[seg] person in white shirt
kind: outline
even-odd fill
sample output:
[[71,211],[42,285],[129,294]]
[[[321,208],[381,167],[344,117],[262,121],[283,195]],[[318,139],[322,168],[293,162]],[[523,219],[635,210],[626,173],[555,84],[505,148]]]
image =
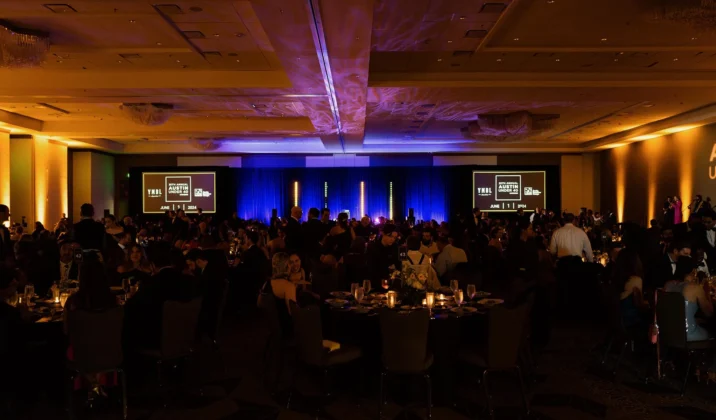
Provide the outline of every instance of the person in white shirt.
[[460,263],[466,263],[468,260],[465,251],[452,245],[447,237],[442,236],[437,239],[437,246],[440,252],[440,253],[436,259],[434,265],[438,276],[442,277],[451,272]]
[[581,229],[573,225],[575,217],[573,213],[567,213],[564,218],[565,224],[563,227],[554,232],[550,245],[550,252],[558,258],[569,257],[581,257],[584,252],[587,262],[593,262],[593,253],[589,239],[586,233]]
[[438,248],[433,238],[433,231],[429,229],[425,229],[422,233],[422,242],[420,248],[420,252],[426,255],[431,257],[439,252]]

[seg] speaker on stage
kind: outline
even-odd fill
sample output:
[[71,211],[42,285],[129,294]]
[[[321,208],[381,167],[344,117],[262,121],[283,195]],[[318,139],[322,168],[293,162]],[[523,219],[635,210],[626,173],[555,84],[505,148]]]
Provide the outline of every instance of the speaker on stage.
[[275,209],[272,209],[272,214],[271,218],[274,219],[276,219],[278,216],[277,209],[273,208]]

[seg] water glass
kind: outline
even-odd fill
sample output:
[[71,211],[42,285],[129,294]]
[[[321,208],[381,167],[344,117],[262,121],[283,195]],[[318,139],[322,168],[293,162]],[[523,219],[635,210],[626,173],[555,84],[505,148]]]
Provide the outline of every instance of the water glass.
[[461,289],[457,289],[457,290],[455,293],[455,301],[459,307],[464,301],[464,297],[463,290]]
[[453,294],[455,294],[459,287],[459,283],[458,280],[450,280],[450,288],[453,292]]
[[356,289],[360,287],[360,284],[358,283],[352,283],[351,286],[350,292],[352,296],[355,296],[355,293]]
[[64,308],[66,303],[68,299],[70,294],[65,292],[60,294],[60,306]]
[[467,294],[470,299],[474,299],[476,295],[476,286],[473,284],[468,284],[467,287]]
[[360,287],[359,287],[355,289],[354,296],[357,302],[358,306],[360,306],[360,302],[361,302],[364,296],[364,288]]
[[370,292],[372,288],[371,280],[364,280],[363,283],[363,287],[365,294],[371,293]]
[[383,279],[381,283],[383,289],[388,290],[390,286],[390,282],[389,279]]
[[25,301],[29,304],[32,298],[34,298],[35,293],[34,286],[35,285],[29,284],[25,286]]
[[431,292],[427,292],[426,295],[426,306],[430,309],[432,309],[434,307],[435,299],[435,293]]
[[397,292],[393,291],[389,291],[388,293],[387,291],[387,304],[389,308],[394,308],[397,302]]

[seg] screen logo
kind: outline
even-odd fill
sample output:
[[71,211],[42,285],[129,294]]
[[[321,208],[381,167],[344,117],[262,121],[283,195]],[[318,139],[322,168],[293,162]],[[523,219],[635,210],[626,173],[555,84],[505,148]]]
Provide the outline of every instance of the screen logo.
[[191,202],[192,198],[190,193],[191,189],[191,177],[187,176],[165,176],[166,197],[165,202],[175,203],[182,202],[184,203]]
[[495,175],[496,192],[495,201],[518,201],[522,199],[521,175]]
[[147,197],[150,198],[161,198],[162,196],[162,190],[160,189],[147,189]]
[[476,189],[476,194],[479,196],[484,197],[488,197],[492,196],[494,190],[490,187],[479,187],[477,188]]
[[199,188],[195,188],[194,191],[194,197],[211,197],[211,192],[207,191],[202,190],[204,189]]

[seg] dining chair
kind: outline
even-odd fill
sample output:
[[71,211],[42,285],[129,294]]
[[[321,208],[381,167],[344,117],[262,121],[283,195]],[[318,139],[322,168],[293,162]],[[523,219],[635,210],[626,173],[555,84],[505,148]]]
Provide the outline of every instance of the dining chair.
[[680,391],[682,397],[685,392],[694,356],[701,354],[710,350],[714,344],[714,339],[699,341],[687,341],[687,333],[685,323],[685,302],[682,294],[675,292],[660,292],[658,295],[656,308],[657,314],[657,321],[659,328],[659,345],[663,348],[669,348],[675,350],[684,354],[687,361],[687,365]]
[[601,362],[602,365],[606,366],[606,362],[612,348],[616,343],[620,348],[619,354],[612,370],[612,377],[616,379],[621,362],[624,357],[627,350],[635,348],[635,338],[633,333],[624,327],[619,295],[610,288],[602,293],[606,293],[602,301],[606,303],[606,317],[608,324],[608,338],[606,347]]
[[283,369],[283,350],[285,347],[285,335],[282,330],[278,312],[276,299],[272,293],[265,293],[263,292],[259,295],[257,305],[262,326],[267,335],[263,355],[263,368],[264,386],[271,392],[275,392],[278,386],[278,382]]
[[518,364],[519,353],[523,337],[523,331],[529,308],[529,304],[525,303],[515,308],[508,308],[502,305],[497,305],[490,309],[488,317],[488,336],[486,348],[463,347],[458,354],[459,361],[482,370],[483,389],[486,397],[487,409],[490,416],[494,416],[494,411],[492,405],[492,396],[489,389],[489,378],[491,372],[512,372],[516,374],[519,384],[525,415],[529,415],[529,407],[521,370]]
[[72,350],[72,360],[67,360],[67,368],[70,372],[67,385],[67,410],[70,418],[74,419],[74,412],[73,395],[75,379],[78,375],[94,375],[104,373],[117,373],[121,382],[123,419],[127,419],[128,414],[125,373],[122,367],[123,361],[122,338],[124,315],[123,307],[117,307],[101,311],[90,311],[78,310],[69,312],[67,317],[69,342]]
[[[323,372],[323,398],[331,397],[330,371],[339,366],[343,366],[356,361],[362,357],[362,352],[360,348],[352,345],[341,344],[339,349],[330,350],[324,346],[320,307],[312,305],[300,308],[295,302],[291,302],[291,314],[293,318],[296,349],[299,361],[307,367],[318,369]],[[290,396],[287,405],[287,409],[290,404]]]
[[196,334],[202,303],[202,297],[198,297],[186,302],[176,301],[166,301],[163,305],[163,310],[160,343],[158,348],[150,349],[141,349],[139,353],[156,361],[157,373],[159,387],[163,388],[162,366],[168,362],[173,362],[173,367],[176,367],[178,362],[187,361],[195,355],[197,341]]
[[433,363],[433,356],[428,351],[427,346],[430,315],[428,311],[422,310],[406,313],[390,310],[385,310],[380,313],[380,323],[382,342],[382,356],[383,368],[380,378],[379,411],[379,417],[382,417],[382,408],[386,400],[386,390],[384,382],[388,375],[421,375],[425,381],[427,392],[427,401],[426,410],[427,418],[431,419],[432,392],[431,381],[429,370]]

